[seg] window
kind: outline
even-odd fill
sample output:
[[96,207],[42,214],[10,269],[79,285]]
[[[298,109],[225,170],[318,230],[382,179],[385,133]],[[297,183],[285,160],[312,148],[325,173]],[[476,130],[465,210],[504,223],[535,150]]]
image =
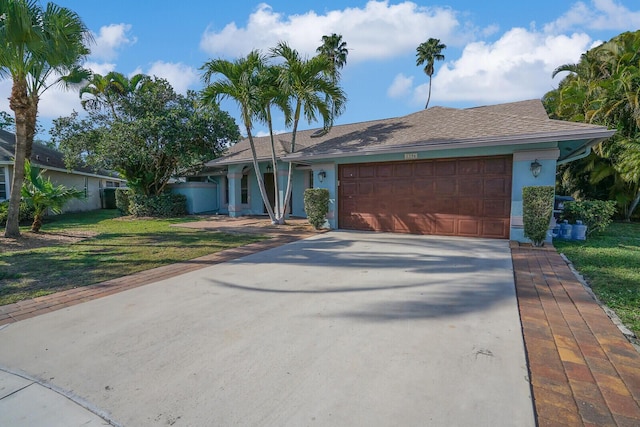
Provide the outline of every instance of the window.
[[90,178],[86,177],[84,179],[84,197],[87,198],[88,196],[89,179]]
[[225,192],[224,197],[223,204],[228,204],[229,202],[229,180],[227,177],[223,177],[225,185]]
[[6,168],[4,167],[0,167],[0,200],[6,200],[7,198],[7,185],[5,172]]
[[248,204],[248,192],[249,194],[248,187],[248,176],[247,174],[243,174],[241,181],[241,204]]
[[308,181],[309,183],[308,188],[314,188],[314,173],[313,171],[309,171],[308,176]]

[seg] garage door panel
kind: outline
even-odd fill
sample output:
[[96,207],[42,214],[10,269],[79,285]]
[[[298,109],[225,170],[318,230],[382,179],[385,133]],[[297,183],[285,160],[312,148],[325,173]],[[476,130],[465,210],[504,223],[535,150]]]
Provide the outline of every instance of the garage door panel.
[[454,217],[448,216],[439,215],[435,215],[434,228],[433,230],[434,234],[443,235],[456,235],[456,220]]
[[458,192],[459,197],[466,197],[470,196],[474,197],[478,197],[479,194],[483,194],[483,181],[476,178],[475,179],[463,178],[459,178],[457,182]]
[[500,238],[504,238],[505,234],[508,238],[509,232],[509,224],[508,220],[494,220],[484,219],[483,222],[482,235],[483,237]]
[[483,208],[482,212],[484,217],[495,217],[504,218],[510,216],[510,203],[502,199],[490,199],[488,200],[483,200],[482,202]]
[[459,175],[469,175],[478,176],[482,171],[482,161],[479,159],[468,159],[466,160],[459,160],[457,170]]
[[452,196],[456,195],[456,180],[451,178],[445,179],[447,178],[438,178],[435,182],[435,194],[438,196]]
[[457,230],[457,234],[462,236],[477,237],[481,235],[482,221],[476,218],[464,218],[458,219]]
[[350,178],[357,177],[358,166],[354,165],[343,165],[339,168],[340,172],[339,175],[341,179],[346,179]]
[[510,196],[511,188],[511,180],[504,177],[497,177],[495,178],[488,178],[484,179],[484,197],[490,197],[494,196],[503,197]]
[[435,172],[436,176],[452,176],[456,175],[456,160],[438,160],[435,164]]
[[381,164],[376,167],[376,176],[379,178],[388,178],[393,176],[393,165],[387,164]]
[[393,166],[393,176],[397,178],[405,178],[412,177],[413,175],[413,164],[409,163],[400,163]]
[[433,234],[504,238],[509,238],[511,194],[511,169],[512,161],[510,156],[425,160],[398,162],[359,164],[354,170],[354,165],[339,166],[341,179],[339,190],[339,227],[344,228],[423,234]]

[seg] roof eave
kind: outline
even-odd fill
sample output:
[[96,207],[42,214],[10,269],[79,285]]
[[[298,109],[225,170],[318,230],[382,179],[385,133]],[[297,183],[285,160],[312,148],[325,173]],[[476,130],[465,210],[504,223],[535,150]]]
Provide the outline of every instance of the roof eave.
[[334,150],[317,153],[294,153],[283,157],[282,161],[298,161],[304,159],[322,159],[400,153],[409,151],[416,152],[434,151],[447,149],[474,148],[479,146],[486,147],[505,145],[522,145],[535,143],[556,142],[570,140],[586,140],[599,142],[610,137],[616,132],[603,128],[597,130],[591,129],[575,132],[552,132],[541,134],[527,134],[511,136],[466,139],[455,141],[432,141],[398,145],[392,146],[374,147],[356,150]]

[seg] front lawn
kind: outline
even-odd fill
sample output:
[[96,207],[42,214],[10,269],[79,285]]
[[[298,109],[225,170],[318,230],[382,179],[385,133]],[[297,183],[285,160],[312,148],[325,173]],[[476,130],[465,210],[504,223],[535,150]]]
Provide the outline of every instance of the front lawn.
[[[73,239],[80,235],[94,236],[74,243],[59,241],[52,245],[22,250],[0,249],[0,305],[7,304],[68,289],[92,284],[172,263],[183,261],[261,240],[262,236],[230,234],[174,227],[170,224],[189,221],[189,218],[166,219],[137,219],[119,218],[116,210],[101,210],[91,212],[60,215],[45,224],[43,231],[53,237]],[[21,231],[27,234],[27,228]]]
[[565,254],[573,263],[578,271],[583,274],[591,286],[595,294],[608,306],[614,310],[624,323],[640,338],[640,223],[613,223],[606,231],[597,235],[589,236],[587,240],[582,242],[554,240],[554,244],[558,251]]

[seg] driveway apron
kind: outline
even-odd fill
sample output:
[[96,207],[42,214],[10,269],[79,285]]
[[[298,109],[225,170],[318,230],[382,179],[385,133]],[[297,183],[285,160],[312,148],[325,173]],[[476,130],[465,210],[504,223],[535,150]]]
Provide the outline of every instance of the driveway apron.
[[124,426],[161,425],[189,426],[200,425],[423,426],[427,425],[534,426],[534,420],[508,241],[335,231],[9,325],[0,330],[0,367],[25,373],[82,398]]

